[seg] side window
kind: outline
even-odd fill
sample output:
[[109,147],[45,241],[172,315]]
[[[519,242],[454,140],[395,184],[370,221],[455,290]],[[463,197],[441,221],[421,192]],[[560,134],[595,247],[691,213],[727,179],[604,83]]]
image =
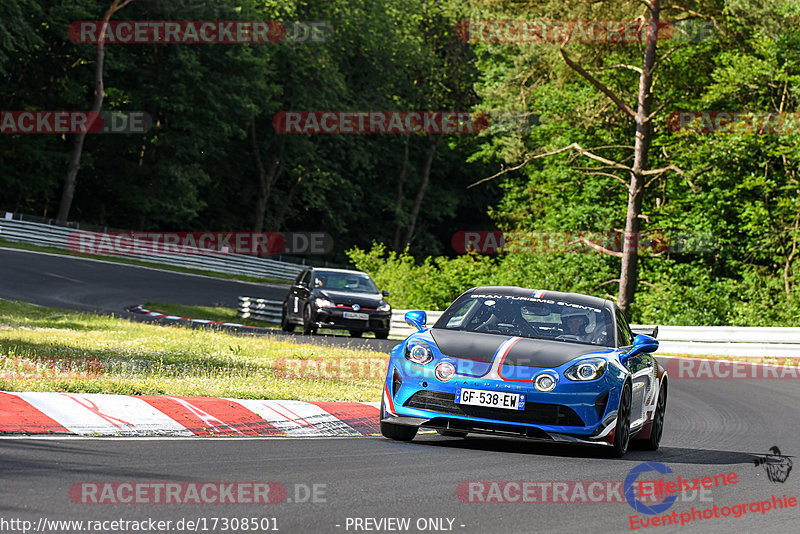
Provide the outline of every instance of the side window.
[[308,271],[305,271],[301,280],[301,282],[305,283],[307,287],[308,286],[310,285],[311,277],[311,270],[306,270]]
[[632,333],[624,315],[618,308],[615,308],[619,346],[628,346],[632,345],[633,339]]
[[301,271],[297,276],[294,282],[294,285],[299,285],[299,284],[303,277],[306,272],[307,271]]

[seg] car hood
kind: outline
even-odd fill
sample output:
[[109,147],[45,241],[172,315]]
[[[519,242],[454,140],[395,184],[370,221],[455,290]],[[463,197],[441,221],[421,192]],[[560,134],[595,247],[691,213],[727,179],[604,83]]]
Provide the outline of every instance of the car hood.
[[[526,338],[522,338],[512,346],[505,359],[503,364],[524,367],[534,367],[555,368],[586,354],[597,352],[608,353],[610,348],[568,342]],[[502,344],[513,336],[433,328],[429,332],[442,354],[454,358],[489,363]]]
[[351,306],[354,304],[359,304],[359,306],[369,308],[377,308],[380,304],[383,297],[379,294],[359,293],[328,290],[316,289],[315,296],[327,298],[337,305]]

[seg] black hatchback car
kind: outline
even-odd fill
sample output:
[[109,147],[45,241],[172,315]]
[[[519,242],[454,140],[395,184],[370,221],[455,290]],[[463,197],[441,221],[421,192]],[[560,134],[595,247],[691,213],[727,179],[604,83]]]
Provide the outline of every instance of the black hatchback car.
[[390,296],[387,290],[380,291],[368,274],[359,271],[323,268],[307,268],[298,275],[283,302],[281,327],[284,331],[291,332],[297,325],[302,326],[304,334],[313,334],[320,328],[345,329],[354,337],[361,337],[364,332],[373,332],[378,339],[386,339],[389,334],[391,318],[391,308],[384,298]]

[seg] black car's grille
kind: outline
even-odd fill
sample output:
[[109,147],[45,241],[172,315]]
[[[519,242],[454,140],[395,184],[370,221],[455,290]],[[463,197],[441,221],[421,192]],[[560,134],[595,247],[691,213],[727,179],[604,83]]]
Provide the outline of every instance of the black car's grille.
[[567,406],[555,404],[526,402],[525,410],[511,410],[505,409],[455,404],[455,394],[431,391],[418,391],[405,402],[404,407],[414,408],[448,414],[460,415],[505,421],[534,424],[566,426],[585,426],[579,415],[573,410]]

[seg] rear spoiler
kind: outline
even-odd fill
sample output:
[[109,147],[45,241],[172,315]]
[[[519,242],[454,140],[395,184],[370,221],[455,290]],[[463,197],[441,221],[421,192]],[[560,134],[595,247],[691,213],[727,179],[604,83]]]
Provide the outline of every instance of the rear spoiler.
[[658,326],[653,326],[637,325],[635,328],[631,327],[632,332],[635,334],[643,334],[657,339],[658,331]]

